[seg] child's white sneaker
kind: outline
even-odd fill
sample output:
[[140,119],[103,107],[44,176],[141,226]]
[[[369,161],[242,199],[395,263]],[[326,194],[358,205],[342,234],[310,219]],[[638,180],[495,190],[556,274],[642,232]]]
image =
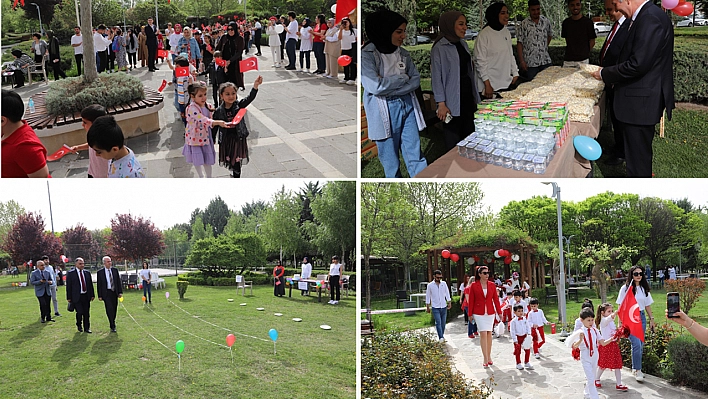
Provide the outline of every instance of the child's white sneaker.
[[520,363],[516,365],[516,368],[519,370],[523,370],[524,366]]
[[339,82],[341,84],[346,84],[347,81],[343,79],[340,79]]
[[306,72],[306,73],[310,74],[311,72],[309,68],[305,70]]
[[526,363],[525,364],[525,368],[529,370],[533,370],[535,368],[528,362]]
[[536,359],[540,359],[540,355],[539,353],[535,353],[534,356]]
[[328,303],[329,304],[333,304],[333,300],[329,300]]
[[333,301],[334,302],[331,304],[336,305],[340,302],[339,301],[335,301],[337,300]]

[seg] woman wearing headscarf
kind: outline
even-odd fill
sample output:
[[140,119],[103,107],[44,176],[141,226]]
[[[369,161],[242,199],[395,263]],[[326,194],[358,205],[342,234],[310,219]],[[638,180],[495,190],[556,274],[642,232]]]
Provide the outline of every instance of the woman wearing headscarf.
[[47,30],[47,36],[49,41],[48,45],[49,59],[49,63],[53,69],[55,81],[60,79],[58,77],[66,78],[67,76],[61,68],[60,61],[60,49],[59,42],[57,38],[52,30]]
[[10,67],[13,71],[15,84],[15,88],[24,87],[24,75],[29,73],[28,72],[34,69],[35,65],[34,61],[28,55],[24,53],[20,50],[16,49],[11,51],[11,53],[15,58]]
[[225,69],[227,80],[233,83],[239,88],[243,89],[245,88],[243,75],[240,71],[239,61],[241,61],[244,48],[244,40],[238,33],[238,27],[236,23],[231,21],[227,29],[227,35],[223,36],[218,43],[217,50],[222,52],[222,59],[226,60],[226,65]]
[[431,73],[432,87],[437,107],[437,116],[442,121],[446,121],[448,115],[452,118],[444,124],[443,132],[447,149],[452,149],[463,138],[475,131],[474,122],[474,114],[477,109],[477,104],[480,100],[477,87],[474,66],[467,43],[463,40],[467,27],[466,17],[460,11],[449,11],[441,15],[439,21],[440,34],[433,44],[431,54]]
[[338,27],[334,25],[335,19],[331,18],[327,20],[327,29],[324,37],[325,43],[324,49],[326,68],[324,78],[332,78],[338,81],[338,65],[337,60],[341,53],[341,43],[338,36]]
[[145,33],[145,27],[141,25],[140,32],[138,35],[138,58],[141,62],[141,67],[145,67],[146,65],[148,54],[147,41],[147,37]]
[[285,269],[281,261],[278,261],[278,264],[274,267],[273,271],[274,283],[274,295],[277,296],[281,296],[281,297],[285,295],[285,276],[284,278]]
[[179,42],[182,37],[182,26],[176,23],[174,28],[171,32],[168,37],[169,45],[172,51],[171,57],[173,62],[178,54],[176,52]]
[[377,144],[378,157],[388,178],[401,177],[399,161],[399,151],[403,156],[409,173],[412,178],[428,165],[421,151],[419,132],[426,127],[420,106],[414,92],[420,86],[420,76],[407,50],[400,47],[403,43],[407,21],[404,17],[390,10],[382,9],[369,15],[365,22],[366,33],[369,40],[362,50],[361,80],[364,91],[364,106],[367,118],[369,138]]
[[504,29],[508,23],[509,13],[507,6],[500,2],[489,6],[485,13],[487,24],[476,38],[473,52],[477,75],[477,88],[482,91],[482,98],[492,98],[495,91],[506,90],[517,81],[519,72],[512,50],[511,36],[508,29]]
[[201,58],[201,54],[199,45],[195,38],[193,37],[191,29],[187,27],[183,29],[183,37],[179,41],[177,46],[174,51],[179,54],[185,53],[187,54],[189,63],[197,69],[199,69]]

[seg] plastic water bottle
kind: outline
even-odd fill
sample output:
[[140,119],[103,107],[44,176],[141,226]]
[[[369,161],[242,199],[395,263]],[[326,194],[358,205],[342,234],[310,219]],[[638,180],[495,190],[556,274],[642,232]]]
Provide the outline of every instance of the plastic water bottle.
[[28,101],[28,105],[29,107],[30,113],[35,113],[36,111],[35,105],[33,99],[30,98],[29,103]]

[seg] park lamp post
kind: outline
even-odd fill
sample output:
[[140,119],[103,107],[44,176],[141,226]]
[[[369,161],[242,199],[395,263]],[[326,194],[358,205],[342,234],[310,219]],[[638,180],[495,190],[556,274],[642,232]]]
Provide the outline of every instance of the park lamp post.
[[563,245],[562,221],[560,188],[556,182],[542,182],[542,184],[548,185],[552,185],[553,191],[552,198],[556,198],[557,204],[558,241],[560,268],[560,293],[558,303],[559,301],[559,314],[562,327],[561,328],[561,337],[565,337],[569,335],[565,330],[566,320],[566,306],[565,283],[565,273],[564,266]]
[[44,32],[42,25],[41,14],[40,8],[37,4],[33,2],[34,3],[30,3],[30,5],[34,5],[37,9],[38,13],[40,28],[40,32],[43,36]]
[[[573,235],[568,236],[570,237],[562,236],[564,241],[566,245],[566,254],[569,254],[570,252],[570,245],[571,239],[575,236]],[[572,273],[570,261],[570,259],[569,258],[568,265],[569,273]],[[578,274],[577,265],[577,261],[576,264],[576,274]]]

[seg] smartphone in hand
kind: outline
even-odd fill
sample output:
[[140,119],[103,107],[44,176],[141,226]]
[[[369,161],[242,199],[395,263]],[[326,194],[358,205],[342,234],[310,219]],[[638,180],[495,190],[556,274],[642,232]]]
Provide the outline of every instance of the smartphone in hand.
[[674,314],[679,311],[680,311],[680,307],[679,294],[678,292],[668,292],[667,295],[667,309],[669,318],[678,317]]

